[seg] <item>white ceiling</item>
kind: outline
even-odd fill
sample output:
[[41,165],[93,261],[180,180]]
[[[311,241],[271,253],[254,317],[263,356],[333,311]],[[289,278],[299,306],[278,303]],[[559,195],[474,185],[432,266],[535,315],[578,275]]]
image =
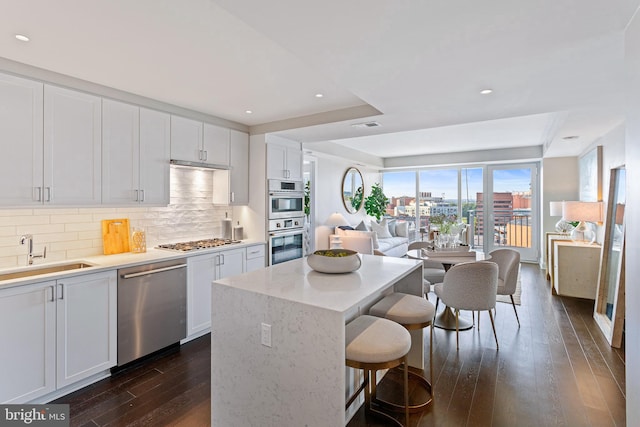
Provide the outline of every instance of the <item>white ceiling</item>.
[[[304,142],[330,141],[381,157],[537,145],[547,146],[545,156],[575,155],[623,121],[623,90],[624,28],[639,5],[640,0],[541,0],[534,2],[514,2],[509,0],[399,1],[280,0],[273,2],[250,0],[21,0],[0,0],[0,56],[245,124],[257,132],[270,130]],[[380,122],[380,128],[356,129],[349,125],[370,120]],[[13,37],[17,32],[28,35],[32,41],[24,44]],[[491,95],[478,94],[484,87],[495,90]],[[578,135],[578,140],[564,141],[562,136]]]

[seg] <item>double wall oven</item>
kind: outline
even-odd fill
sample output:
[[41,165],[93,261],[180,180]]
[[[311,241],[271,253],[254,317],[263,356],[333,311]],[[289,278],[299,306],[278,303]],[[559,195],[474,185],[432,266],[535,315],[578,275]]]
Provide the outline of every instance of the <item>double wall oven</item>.
[[268,231],[269,253],[269,265],[272,265],[303,257],[304,237],[304,193],[302,181],[271,180],[268,181],[269,194],[268,207]]

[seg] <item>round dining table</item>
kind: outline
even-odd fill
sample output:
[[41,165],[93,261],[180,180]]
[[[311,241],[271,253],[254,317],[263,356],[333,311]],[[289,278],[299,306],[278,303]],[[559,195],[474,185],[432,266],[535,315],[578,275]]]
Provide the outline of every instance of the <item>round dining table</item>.
[[[483,252],[477,251],[472,251],[476,256],[472,256],[467,253],[463,255],[454,251],[447,251],[450,253],[440,253],[436,256],[429,256],[424,253],[422,249],[409,250],[406,254],[407,258],[434,261],[442,264],[446,273],[452,266],[459,263],[480,261],[491,259],[491,255],[487,255]],[[450,307],[445,306],[443,311],[436,315],[434,325],[439,328],[449,330],[456,330],[456,318]],[[467,330],[473,328],[473,322],[463,318],[459,317],[458,322],[458,330]]]

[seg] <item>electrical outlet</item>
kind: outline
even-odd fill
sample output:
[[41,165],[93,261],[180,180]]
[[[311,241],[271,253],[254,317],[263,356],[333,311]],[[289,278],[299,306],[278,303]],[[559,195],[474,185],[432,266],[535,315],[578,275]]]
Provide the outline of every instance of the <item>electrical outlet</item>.
[[272,347],[271,334],[271,324],[261,323],[261,344],[268,347]]

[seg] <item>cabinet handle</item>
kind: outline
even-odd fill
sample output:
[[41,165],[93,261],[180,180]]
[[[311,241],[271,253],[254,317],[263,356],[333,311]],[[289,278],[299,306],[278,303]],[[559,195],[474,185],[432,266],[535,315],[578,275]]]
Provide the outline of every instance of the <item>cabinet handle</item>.
[[60,286],[61,291],[59,300],[64,300],[64,285],[62,282],[60,285]]
[[204,150],[206,151],[203,151],[204,155],[204,159],[202,159],[206,161],[208,158],[208,151]]
[[201,160],[202,160],[202,150],[198,150],[198,159]]
[[55,301],[55,292],[54,287],[53,285],[49,287],[51,291],[51,297],[50,301],[53,302]]
[[225,259],[224,254],[220,254],[221,259],[221,263],[218,265],[224,265],[225,263]]
[[230,195],[231,202],[234,202],[235,200],[235,193],[233,192],[231,192]]
[[45,187],[45,189],[47,196],[45,202],[50,202],[52,197],[52,188],[50,187]]
[[[42,187],[34,187],[33,190],[32,198],[36,200],[35,201],[39,202],[43,201],[41,200],[42,194]],[[36,197],[36,193],[37,191],[37,195]]]
[[144,189],[141,189],[140,191],[141,199],[140,197],[140,202],[144,202],[145,200],[145,196]]
[[134,190],[135,194],[134,201],[137,201],[135,202],[139,201],[139,190]]

